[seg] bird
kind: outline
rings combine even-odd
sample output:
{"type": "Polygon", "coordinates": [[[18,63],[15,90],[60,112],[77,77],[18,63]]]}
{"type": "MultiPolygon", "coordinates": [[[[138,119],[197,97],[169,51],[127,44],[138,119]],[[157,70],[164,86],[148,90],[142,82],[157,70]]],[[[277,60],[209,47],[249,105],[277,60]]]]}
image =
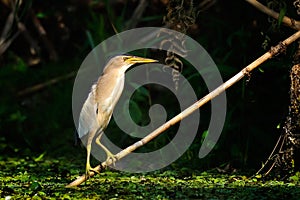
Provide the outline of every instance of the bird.
{"type": "Polygon", "coordinates": [[[125,76],[125,71],[135,64],[144,63],[148,63],[159,62],[156,60],[136,56],[128,55],[117,55],[109,60],[105,67],[104,67],[102,75],[98,79],[96,83],[92,85],[91,90],[88,95],[88,96],[83,105],[80,113],[79,118],[78,132],[79,138],[85,137],[84,141],[86,144],[87,155],[86,162],[86,176],[90,176],[89,175],[91,171],[98,173],[95,169],[91,167],[90,162],[90,158],[92,143],[95,137],[95,143],[101,147],[105,152],[107,157],[105,161],[111,160],[113,164],[117,161],[115,155],[110,152],[108,148],[101,143],[100,139],[109,123],[113,112],[113,110],[119,99],[121,95],[124,88],[125,76]]]}

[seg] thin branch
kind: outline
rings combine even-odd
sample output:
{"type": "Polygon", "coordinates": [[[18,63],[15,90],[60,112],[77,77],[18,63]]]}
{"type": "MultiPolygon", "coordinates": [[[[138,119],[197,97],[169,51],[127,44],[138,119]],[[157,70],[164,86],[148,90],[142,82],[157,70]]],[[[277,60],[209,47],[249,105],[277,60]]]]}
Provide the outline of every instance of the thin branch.
{"type": "Polygon", "coordinates": [[[8,16],[4,27],[0,38],[0,56],[4,53],[14,40],[16,39],[20,32],[18,31],[11,36],[10,40],[9,38],[11,33],[9,32],[13,29],[12,28],[15,18],[14,11],[12,11],[8,16]]]}
{"type": "Polygon", "coordinates": [[[7,18],[6,23],[2,32],[0,39],[0,55],[2,55],[21,32],[30,45],[31,50],[34,50],[34,54],[39,53],[39,49],[40,49],[37,43],[30,34],[25,25],[19,19],[16,12],[16,6],[20,6],[21,2],[19,1],[10,1],[11,5],[8,7],[11,7],[12,11],[11,12],[7,18]],[[14,22],[18,23],[17,24],[18,29],[16,33],[15,33],[11,36],[12,33],[9,33],[12,31],[14,22]]]}
{"type": "Polygon", "coordinates": [[[198,6],[197,6],[196,10],[199,10],[198,13],[203,12],[207,10],[216,3],[216,0],[203,0],[203,2],[202,0],[198,6]]]}
{"type": "Polygon", "coordinates": [[[75,76],[76,74],[76,72],[71,72],[71,73],[61,76],[54,78],[43,83],[38,84],[25,89],[17,93],[17,96],[24,96],[29,94],[34,93],[43,89],[49,86],[57,83],[63,80],[65,80],[75,76]]]}
{"type": "Polygon", "coordinates": [[[267,160],[263,165],[256,173],[256,174],[260,174],[261,171],[266,167],[270,160],[271,162],[272,158],[273,157],[276,150],[281,140],[282,136],[281,134],[275,146],[272,151],[267,160]]]}
{"type": "Polygon", "coordinates": [[[267,176],[271,171],[274,167],[276,163],[277,162],[273,162],[273,163],[269,169],[264,175],[267,176]]]}
{"type": "MultiPolygon", "coordinates": [[[[145,144],[152,140],[170,127],[174,125],[198,109],[203,105],[223,92],[241,79],[245,76],[251,71],[267,60],[285,51],[285,48],[300,37],[300,30],[282,42],[280,42],[277,46],[273,47],[267,52],[246,67],[233,77],[227,81],[198,101],[170,120],[145,137],[139,141],[128,147],[117,154],[116,155],[117,160],[119,160],[145,144]]],[[[74,187],[79,185],[87,180],[87,175],[82,175],[72,182],[65,187],[74,187]]],[[[100,172],[102,168],[112,164],[110,159],[107,163],[106,161],[94,168],[98,172],[100,172]]],[[[90,171],[89,176],[90,178],[96,174],[90,171]]]]}
{"type": "MultiPolygon", "coordinates": [[[[262,12],[276,19],[279,19],[279,13],[276,12],[272,10],[260,3],[256,0],[245,0],[249,3],[262,12]]],[[[300,30],[300,21],[297,21],[293,19],[286,16],[284,16],[282,20],[282,23],[296,30],[300,30]]]]}
{"type": "Polygon", "coordinates": [[[126,30],[130,29],[135,28],[142,16],[145,10],[148,5],[149,2],[146,0],[140,0],[139,4],[136,8],[130,20],[126,23],[125,30],[126,30]]]}
{"type": "Polygon", "coordinates": [[[50,60],[55,61],[59,60],[58,59],[58,56],[56,51],[51,41],[48,39],[46,30],[45,30],[40,21],[36,16],[33,10],[31,9],[30,8],[30,12],[32,20],[32,21],[42,40],[49,54],[49,56],[50,60]]]}
{"type": "MultiPolygon", "coordinates": [[[[0,40],[0,41],[4,40],[2,41],[6,40],[7,36],[8,38],[9,32],[12,28],[14,20],[14,12],[12,11],[8,16],[4,27],[1,35],[0,40]]],[[[0,43],[1,45],[1,41],[0,43]]]]}
{"type": "Polygon", "coordinates": [[[38,45],[37,41],[32,37],[30,33],[26,27],[22,22],[18,21],[17,23],[18,29],[23,35],[24,37],[27,41],[29,43],[31,52],[35,53],[33,54],[38,54],[40,51],[40,47],[38,45]]]}

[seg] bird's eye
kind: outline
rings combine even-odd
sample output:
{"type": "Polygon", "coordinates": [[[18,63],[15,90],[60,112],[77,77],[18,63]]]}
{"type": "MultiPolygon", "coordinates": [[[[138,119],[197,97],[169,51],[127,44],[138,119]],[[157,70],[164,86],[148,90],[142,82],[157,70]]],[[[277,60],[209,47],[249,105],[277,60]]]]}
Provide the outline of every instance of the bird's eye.
{"type": "Polygon", "coordinates": [[[130,58],[128,57],[123,57],[123,60],[124,62],[130,58]]]}

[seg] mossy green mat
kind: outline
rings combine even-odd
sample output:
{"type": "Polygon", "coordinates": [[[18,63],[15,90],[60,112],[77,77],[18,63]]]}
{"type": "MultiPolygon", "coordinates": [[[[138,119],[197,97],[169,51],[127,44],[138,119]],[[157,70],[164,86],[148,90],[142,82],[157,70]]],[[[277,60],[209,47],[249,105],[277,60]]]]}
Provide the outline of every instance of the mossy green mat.
{"type": "Polygon", "coordinates": [[[6,158],[0,161],[0,191],[1,199],[296,199],[300,199],[300,187],[299,174],[292,176],[287,182],[274,180],[264,181],[258,177],[250,178],[241,174],[237,175],[232,174],[228,175],[195,171],[185,169],[179,170],[171,170],[142,174],[137,174],[111,171],[109,169],[87,181],[80,186],[75,188],[65,188],[66,185],[84,172],[84,167],[79,161],[75,163],[63,157],[54,160],[41,157],[33,159],[28,157],[26,158],[6,158]]]}

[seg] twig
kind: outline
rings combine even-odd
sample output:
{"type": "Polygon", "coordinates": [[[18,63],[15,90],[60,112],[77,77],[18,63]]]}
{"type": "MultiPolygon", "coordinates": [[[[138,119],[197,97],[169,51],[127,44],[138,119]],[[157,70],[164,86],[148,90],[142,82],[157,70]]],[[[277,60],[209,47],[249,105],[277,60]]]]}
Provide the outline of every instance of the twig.
{"type": "Polygon", "coordinates": [[[71,72],[71,73],[61,76],[51,79],[43,83],[38,84],[31,87],[25,89],[17,93],[17,96],[24,96],[41,90],[44,89],[44,88],[57,83],[61,81],[75,76],[76,74],[76,72],[71,72]]]}
{"type": "Polygon", "coordinates": [[[149,2],[146,0],[140,0],[139,4],[136,8],[130,20],[126,23],[125,30],[131,29],[136,27],[136,26],[143,14],[146,8],[147,7],[149,2]]]}
{"type": "MultiPolygon", "coordinates": [[[[280,43],[269,51],[264,54],[246,67],[237,74],[214,90],[176,116],[167,122],[139,141],[128,147],[117,154],[116,155],[117,160],[119,160],[145,144],[152,140],[170,127],[177,123],[195,111],[203,105],[223,92],[241,79],[251,71],[267,60],[280,53],[284,51],[286,46],[289,45],[300,37],[300,30],[294,34],[280,43]]],[[[87,175],[82,175],[72,182],[65,187],[72,187],[77,186],[87,180],[87,175]]],[[[97,172],[100,172],[102,168],[112,164],[111,160],[107,161],[109,162],[104,162],[100,165],[94,168],[97,172]]],[[[95,176],[95,172],[90,172],[89,177],[95,176]]]]}
{"type": "Polygon", "coordinates": [[[9,34],[9,32],[12,28],[12,27],[14,20],[14,13],[12,10],[8,16],[4,27],[0,38],[0,45],[2,40],[3,41],[6,40],[6,39],[9,34]]]}
{"type": "Polygon", "coordinates": [[[21,5],[21,1],[10,1],[11,5],[9,6],[12,10],[11,12],[7,18],[6,23],[2,32],[0,39],[0,55],[2,55],[16,38],[17,38],[20,33],[22,33],[30,45],[30,48],[32,52],[34,49],[34,54],[35,54],[39,53],[39,49],[40,49],[37,43],[30,34],[25,25],[20,20],[18,16],[16,11],[16,7],[21,5]],[[10,38],[11,30],[12,32],[12,27],[14,22],[18,23],[17,24],[18,29],[16,33],[14,33],[10,38]]]}
{"type": "Polygon", "coordinates": [[[32,20],[32,21],[40,36],[49,54],[49,56],[50,60],[55,61],[59,60],[58,59],[58,56],[56,51],[53,45],[49,39],[48,39],[46,31],[40,22],[40,21],[36,16],[33,10],[31,9],[30,8],[30,12],[32,20]]]}
{"type": "Polygon", "coordinates": [[[261,171],[266,167],[269,162],[270,161],[271,161],[274,154],[281,140],[282,136],[281,134],[275,146],[272,151],[267,160],[263,165],[256,173],[256,174],[260,174],[261,171]]]}
{"type": "Polygon", "coordinates": [[[18,28],[18,29],[23,35],[25,39],[26,39],[30,46],[31,52],[32,53],[35,55],[35,54],[39,54],[40,52],[40,47],[38,45],[37,41],[33,38],[28,30],[25,25],[26,24],[24,24],[18,20],[17,24],[18,28]]]}
{"type": "Polygon", "coordinates": [[[216,0],[202,0],[197,7],[196,10],[199,10],[198,13],[203,12],[207,10],[216,3],[216,0]]]}
{"type": "Polygon", "coordinates": [[[273,163],[269,169],[264,175],[265,176],[267,176],[271,171],[274,167],[276,163],[277,162],[273,162],[273,163]]]}
{"type": "Polygon", "coordinates": [[[11,11],[11,12],[8,16],[4,27],[0,38],[0,56],[4,53],[14,40],[16,39],[20,32],[19,30],[11,36],[11,37],[9,40],[10,34],[11,29],[12,31],[13,22],[14,24],[15,16],[14,11],[11,11]]]}
{"type": "MultiPolygon", "coordinates": [[[[272,10],[260,3],[256,0],[245,0],[249,3],[262,12],[276,19],[279,19],[279,13],[276,12],[272,10]]],[[[286,16],[284,16],[282,20],[283,24],[292,28],[296,30],[300,30],[300,21],[297,21],[293,19],[286,16]]]]}

